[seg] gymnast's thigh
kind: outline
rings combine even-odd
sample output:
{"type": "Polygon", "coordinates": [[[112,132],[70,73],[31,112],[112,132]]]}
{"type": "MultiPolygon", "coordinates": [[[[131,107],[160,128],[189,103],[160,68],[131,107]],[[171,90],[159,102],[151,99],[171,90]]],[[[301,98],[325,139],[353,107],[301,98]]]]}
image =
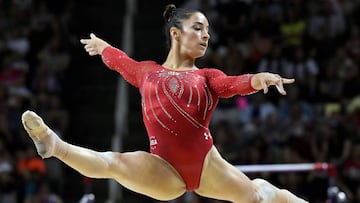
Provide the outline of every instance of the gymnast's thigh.
{"type": "Polygon", "coordinates": [[[256,202],[255,193],[255,187],[251,180],[244,174],[237,169],[222,158],[216,148],[212,147],[206,157],[200,182],[200,186],[195,192],[200,195],[205,197],[229,201],[238,203],[243,202],[256,202]]]}
{"type": "Polygon", "coordinates": [[[110,165],[110,170],[113,177],[116,180],[125,187],[131,190],[151,197],[160,200],[169,200],[181,196],[186,190],[185,184],[182,178],[170,164],[160,157],[143,151],[135,151],[137,152],[115,153],[114,158],[110,165]]]}

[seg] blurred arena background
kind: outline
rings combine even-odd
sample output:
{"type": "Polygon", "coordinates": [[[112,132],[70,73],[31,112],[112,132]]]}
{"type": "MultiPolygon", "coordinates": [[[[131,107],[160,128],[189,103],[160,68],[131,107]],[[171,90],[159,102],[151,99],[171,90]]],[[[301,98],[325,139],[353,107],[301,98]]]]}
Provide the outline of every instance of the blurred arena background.
{"type": "MultiPolygon", "coordinates": [[[[288,95],[284,97],[272,90],[266,96],[261,93],[250,96],[221,100],[212,120],[212,133],[215,143],[224,157],[234,165],[327,162],[335,165],[337,170],[333,175],[332,183],[346,194],[349,203],[360,202],[360,19],[360,0],[352,0],[175,0],[136,0],[75,1],[67,0],[0,0],[0,203],[15,203],[66,202],[109,202],[139,203],[156,201],[131,192],[108,180],[98,180],[86,178],[54,159],[41,160],[37,155],[35,149],[22,127],[20,117],[24,110],[30,109],[40,114],[59,135],[68,142],[102,151],[113,150],[125,151],[142,150],[148,151],[148,143],[141,117],[140,96],[136,89],[128,85],[115,73],[106,68],[99,57],[89,57],[78,41],[93,32],[113,45],[124,50],[135,60],[154,60],[160,63],[165,59],[166,50],[162,28],[163,22],[162,13],[166,4],[173,3],[178,6],[199,9],[207,15],[210,23],[211,44],[205,57],[198,61],[199,67],[217,67],[229,75],[267,71],[296,79],[296,84],[287,87],[288,95]]],[[[262,177],[305,198],[314,203],[326,202],[328,196],[329,174],[322,171],[274,173],[251,173],[249,177],[262,177]]],[[[222,201],[201,198],[193,194],[187,194],[172,203],[218,203],[222,201]]]]}

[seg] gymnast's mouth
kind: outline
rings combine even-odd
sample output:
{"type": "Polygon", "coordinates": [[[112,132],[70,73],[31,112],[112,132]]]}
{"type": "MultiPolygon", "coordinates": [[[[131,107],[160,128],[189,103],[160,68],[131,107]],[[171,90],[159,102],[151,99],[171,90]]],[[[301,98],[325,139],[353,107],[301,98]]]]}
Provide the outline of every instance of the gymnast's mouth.
{"type": "Polygon", "coordinates": [[[207,43],[200,43],[201,46],[206,48],[207,47],[207,43]]]}

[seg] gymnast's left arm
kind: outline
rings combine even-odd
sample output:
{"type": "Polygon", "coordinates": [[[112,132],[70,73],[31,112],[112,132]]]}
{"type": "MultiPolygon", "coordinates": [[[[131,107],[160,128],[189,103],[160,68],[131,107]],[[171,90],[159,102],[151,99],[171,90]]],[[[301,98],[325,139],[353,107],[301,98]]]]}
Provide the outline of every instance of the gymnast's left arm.
{"type": "Polygon", "coordinates": [[[277,90],[283,95],[287,94],[283,87],[283,84],[289,84],[294,82],[294,79],[288,79],[280,77],[278,74],[268,73],[267,72],[254,74],[245,74],[237,76],[228,76],[220,70],[214,69],[207,69],[206,73],[207,79],[211,89],[220,97],[227,98],[231,97],[235,95],[247,95],[255,93],[259,91],[259,90],[263,90],[265,94],[268,92],[268,87],[272,85],[276,86],[277,90]]]}

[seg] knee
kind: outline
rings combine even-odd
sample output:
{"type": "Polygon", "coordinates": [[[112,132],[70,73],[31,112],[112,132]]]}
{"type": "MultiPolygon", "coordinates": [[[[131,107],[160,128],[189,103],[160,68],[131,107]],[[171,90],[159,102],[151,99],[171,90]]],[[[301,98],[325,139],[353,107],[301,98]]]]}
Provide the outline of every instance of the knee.
{"type": "Polygon", "coordinates": [[[117,163],[118,155],[116,153],[112,152],[108,151],[110,152],[101,152],[100,155],[103,161],[104,166],[104,170],[106,170],[106,173],[111,176],[112,175],[114,171],[112,171],[118,167],[115,167],[115,166],[117,163]]]}
{"type": "Polygon", "coordinates": [[[106,165],[110,166],[112,163],[113,165],[115,154],[114,152],[107,151],[109,152],[103,152],[102,151],[101,156],[104,161],[106,165]]]}
{"type": "Polygon", "coordinates": [[[261,179],[255,179],[252,181],[255,186],[254,202],[261,203],[269,203],[273,202],[276,198],[276,191],[275,187],[265,180],[261,179]]]}

